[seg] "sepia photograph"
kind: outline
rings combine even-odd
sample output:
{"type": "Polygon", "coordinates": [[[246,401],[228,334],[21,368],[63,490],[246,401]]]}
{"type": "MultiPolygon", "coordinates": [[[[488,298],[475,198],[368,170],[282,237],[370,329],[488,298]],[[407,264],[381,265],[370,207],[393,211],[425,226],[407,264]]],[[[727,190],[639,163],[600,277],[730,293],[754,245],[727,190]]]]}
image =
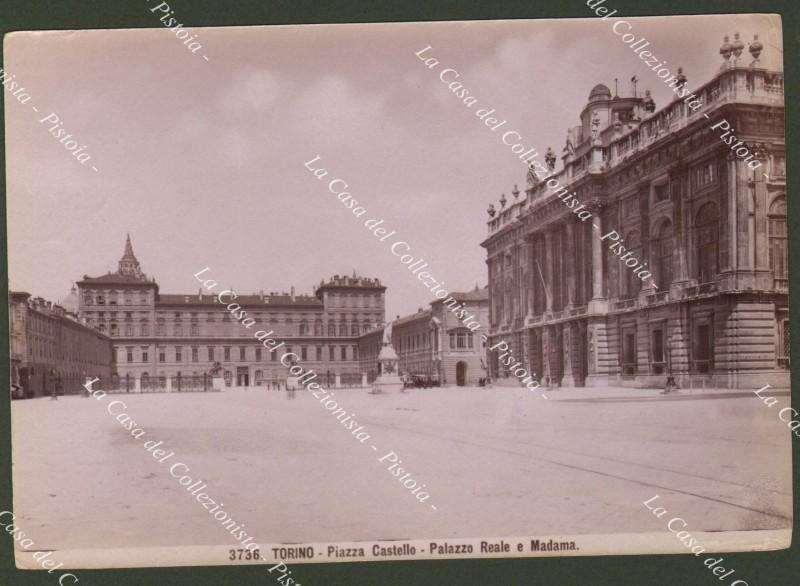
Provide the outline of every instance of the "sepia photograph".
{"type": "Polygon", "coordinates": [[[189,27],[178,6],[156,1],[141,3],[151,29],[18,31],[5,35],[0,80],[4,89],[13,509],[0,513],[19,568],[52,572],[61,585],[79,583],[81,569],[181,566],[261,565],[270,583],[301,586],[305,563],[680,553],[695,558],[700,579],[757,583],[719,553],[788,549],[792,534],[792,436],[800,436],[800,412],[791,406],[787,197],[782,28],[777,13],[630,17],[603,0],[588,0],[580,18],[253,26],[189,27]]]}

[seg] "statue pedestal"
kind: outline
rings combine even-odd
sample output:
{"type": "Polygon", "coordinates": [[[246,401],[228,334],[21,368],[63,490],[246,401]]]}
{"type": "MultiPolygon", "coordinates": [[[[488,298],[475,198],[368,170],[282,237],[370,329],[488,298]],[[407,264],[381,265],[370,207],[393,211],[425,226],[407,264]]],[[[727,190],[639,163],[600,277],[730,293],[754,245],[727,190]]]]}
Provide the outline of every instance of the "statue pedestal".
{"type": "Polygon", "coordinates": [[[378,394],[384,392],[402,392],[404,387],[402,379],[397,374],[389,374],[387,375],[381,375],[376,378],[372,385],[372,394],[378,394]]]}
{"type": "Polygon", "coordinates": [[[379,374],[373,384],[370,393],[377,394],[384,392],[388,392],[403,391],[404,387],[403,381],[398,374],[399,370],[399,358],[392,345],[391,340],[391,326],[384,331],[384,337],[383,346],[378,356],[378,370],[379,374]]]}
{"type": "Polygon", "coordinates": [[[223,390],[225,385],[224,379],[225,378],[216,376],[212,378],[212,390],[215,391],[221,391],[223,390]]]}

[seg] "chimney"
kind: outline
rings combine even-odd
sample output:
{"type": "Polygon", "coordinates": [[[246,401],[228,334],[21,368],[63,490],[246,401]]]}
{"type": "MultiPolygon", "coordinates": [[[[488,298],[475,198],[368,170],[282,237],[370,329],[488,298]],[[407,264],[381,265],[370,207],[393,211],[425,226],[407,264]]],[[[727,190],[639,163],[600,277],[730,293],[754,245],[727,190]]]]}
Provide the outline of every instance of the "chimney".
{"type": "Polygon", "coordinates": [[[291,300],[294,301],[295,301],[295,287],[293,286],[291,286],[290,291],[291,300]]]}
{"type": "Polygon", "coordinates": [[[203,297],[202,292],[202,288],[199,288],[198,291],[198,300],[201,301],[202,301],[203,297]]]}

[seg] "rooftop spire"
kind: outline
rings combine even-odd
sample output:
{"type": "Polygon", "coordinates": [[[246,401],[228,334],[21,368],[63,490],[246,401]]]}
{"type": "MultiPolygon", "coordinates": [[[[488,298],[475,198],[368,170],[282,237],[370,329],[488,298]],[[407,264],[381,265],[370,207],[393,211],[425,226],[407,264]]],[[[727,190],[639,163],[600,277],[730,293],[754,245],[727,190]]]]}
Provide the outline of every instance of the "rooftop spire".
{"type": "Polygon", "coordinates": [[[128,276],[134,277],[138,279],[145,280],[146,276],[142,273],[140,264],[133,251],[132,245],[129,232],[127,233],[124,253],[118,264],[118,274],[128,276]]]}
{"type": "Polygon", "coordinates": [[[131,257],[135,258],[134,251],[133,253],[132,245],[129,232],[127,234],[125,248],[123,257],[131,257]]]}

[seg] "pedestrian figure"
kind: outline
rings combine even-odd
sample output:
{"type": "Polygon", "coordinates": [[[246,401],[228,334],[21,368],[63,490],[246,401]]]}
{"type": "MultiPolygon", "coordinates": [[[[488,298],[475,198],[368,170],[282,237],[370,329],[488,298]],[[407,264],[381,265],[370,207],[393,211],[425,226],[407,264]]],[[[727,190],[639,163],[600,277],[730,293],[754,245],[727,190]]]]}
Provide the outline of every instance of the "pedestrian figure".
{"type": "Polygon", "coordinates": [[[672,392],[677,392],[678,385],[677,384],[674,376],[667,376],[667,378],[664,391],[662,391],[662,394],[668,394],[672,392]]]}

